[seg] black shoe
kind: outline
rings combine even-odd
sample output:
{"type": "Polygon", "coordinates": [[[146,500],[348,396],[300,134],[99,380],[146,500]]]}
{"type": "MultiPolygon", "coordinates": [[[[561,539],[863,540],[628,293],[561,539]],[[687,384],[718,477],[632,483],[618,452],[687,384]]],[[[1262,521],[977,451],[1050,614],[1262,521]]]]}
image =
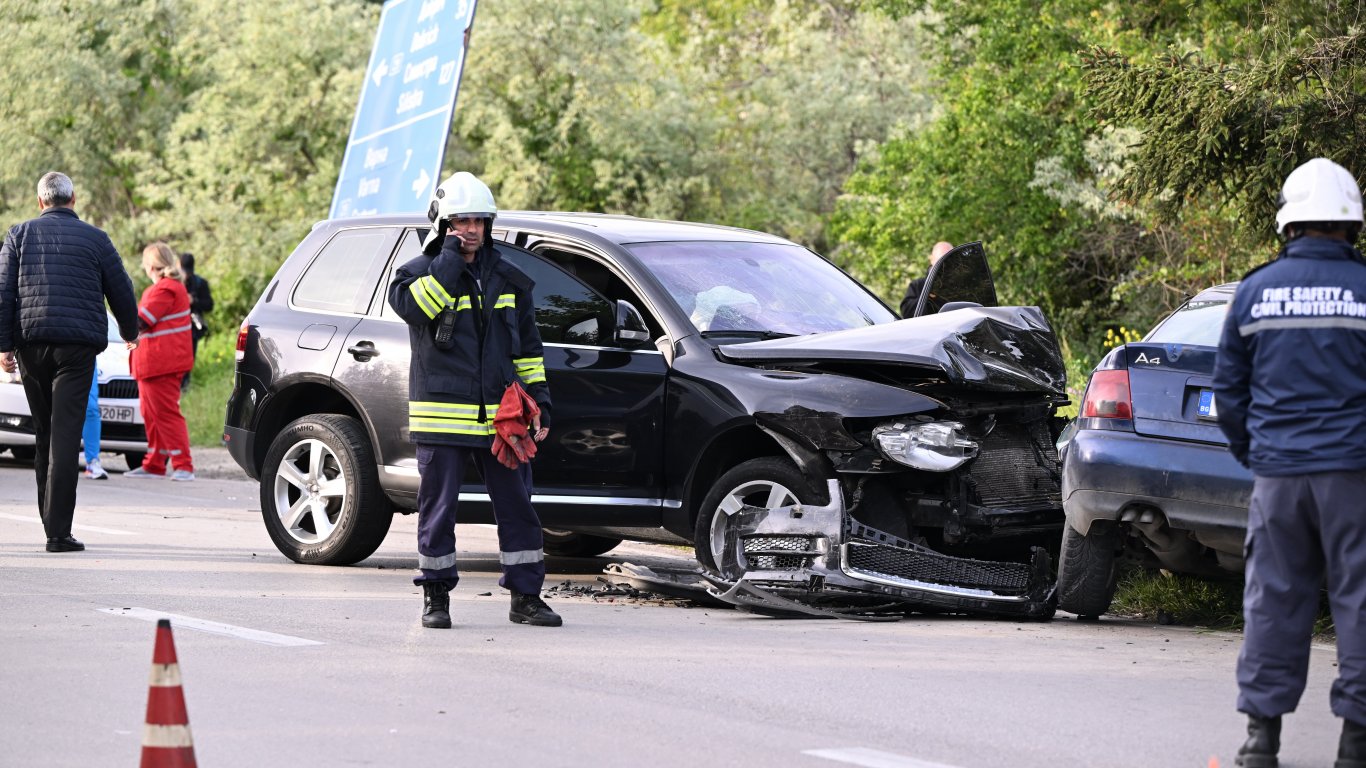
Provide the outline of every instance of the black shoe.
{"type": "Polygon", "coordinates": [[[444,583],[428,582],[423,584],[424,596],[424,610],[422,618],[422,625],[426,628],[448,628],[452,626],[449,610],[449,597],[450,587],[444,583]]]}
{"type": "Polygon", "coordinates": [[[1366,726],[1344,719],[1337,758],[1333,768],[1366,768],[1366,726]]]}
{"type": "Polygon", "coordinates": [[[48,538],[46,548],[46,552],[71,552],[82,551],[86,548],[83,543],[69,535],[64,537],[58,537],[48,538]]]}
{"type": "Polygon", "coordinates": [[[557,627],[562,625],[562,618],[556,613],[540,598],[539,594],[522,594],[512,590],[509,617],[511,622],[539,626],[557,627]]]}
{"type": "Polygon", "coordinates": [[[1266,718],[1249,715],[1248,724],[1248,739],[1239,750],[1234,763],[1245,768],[1277,768],[1280,742],[1281,716],[1266,718]]]}

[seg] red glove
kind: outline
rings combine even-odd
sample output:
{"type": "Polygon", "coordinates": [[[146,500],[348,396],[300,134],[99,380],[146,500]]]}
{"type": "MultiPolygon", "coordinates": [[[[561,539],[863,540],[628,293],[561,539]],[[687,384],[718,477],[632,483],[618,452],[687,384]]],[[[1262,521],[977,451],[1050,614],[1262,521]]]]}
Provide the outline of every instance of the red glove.
{"type": "Polygon", "coordinates": [[[494,421],[494,435],[491,452],[499,462],[509,469],[516,469],[520,464],[529,462],[536,455],[537,447],[528,430],[532,420],[540,415],[539,407],[517,381],[507,386],[494,421]]]}

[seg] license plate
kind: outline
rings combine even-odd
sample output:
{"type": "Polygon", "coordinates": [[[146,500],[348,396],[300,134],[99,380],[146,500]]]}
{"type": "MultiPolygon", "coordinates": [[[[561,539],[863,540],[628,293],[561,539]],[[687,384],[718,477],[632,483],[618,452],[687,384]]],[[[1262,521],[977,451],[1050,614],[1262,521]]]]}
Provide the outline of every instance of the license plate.
{"type": "Polygon", "coordinates": [[[101,421],[125,423],[132,423],[134,420],[134,408],[127,406],[108,406],[100,405],[101,421]]]}
{"type": "Polygon", "coordinates": [[[1198,410],[1198,417],[1208,419],[1217,419],[1217,407],[1213,391],[1206,389],[1201,389],[1198,410]]]}

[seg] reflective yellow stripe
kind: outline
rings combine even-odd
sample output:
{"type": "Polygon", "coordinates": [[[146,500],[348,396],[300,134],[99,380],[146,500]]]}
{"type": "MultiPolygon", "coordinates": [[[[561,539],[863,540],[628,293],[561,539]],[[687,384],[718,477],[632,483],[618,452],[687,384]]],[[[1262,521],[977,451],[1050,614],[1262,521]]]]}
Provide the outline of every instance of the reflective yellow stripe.
{"type": "Polygon", "coordinates": [[[453,299],[440,283],[433,276],[429,275],[422,279],[426,281],[427,289],[441,306],[452,304],[453,299]]]}
{"type": "Polygon", "coordinates": [[[515,308],[515,294],[500,294],[494,306],[494,309],[505,308],[515,308]]]}
{"type": "MultiPolygon", "coordinates": [[[[409,401],[409,416],[431,416],[439,418],[466,418],[477,419],[479,408],[478,404],[448,403],[421,401],[409,401]]],[[[499,404],[485,404],[485,412],[490,420],[498,412],[499,404]]]]}
{"type": "Polygon", "coordinates": [[[439,307],[433,304],[429,296],[423,287],[422,279],[411,283],[409,289],[419,307],[429,319],[434,319],[439,312],[439,307]]]}
{"type": "Polygon", "coordinates": [[[461,296],[457,302],[456,309],[458,311],[471,309],[471,304],[468,296],[461,296]]]}
{"type": "Polygon", "coordinates": [[[513,361],[518,376],[526,385],[534,384],[546,381],[546,375],[542,357],[530,357],[526,358],[514,359],[513,361]]]}
{"type": "Polygon", "coordinates": [[[482,424],[475,422],[456,420],[434,420],[411,417],[409,422],[410,432],[429,432],[476,435],[493,435],[494,429],[492,422],[482,424]]]}

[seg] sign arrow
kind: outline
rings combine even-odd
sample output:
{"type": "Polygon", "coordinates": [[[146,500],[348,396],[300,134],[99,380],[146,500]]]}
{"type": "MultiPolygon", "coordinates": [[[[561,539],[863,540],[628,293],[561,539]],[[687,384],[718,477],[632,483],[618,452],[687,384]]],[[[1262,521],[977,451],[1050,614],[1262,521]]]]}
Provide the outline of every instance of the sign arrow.
{"type": "Polygon", "coordinates": [[[420,176],[413,183],[412,188],[416,197],[421,198],[425,192],[431,180],[424,167],[420,172],[420,176]]]}
{"type": "Polygon", "coordinates": [[[377,88],[380,84],[382,79],[389,71],[386,60],[381,61],[372,74],[372,79],[377,88]]]}

